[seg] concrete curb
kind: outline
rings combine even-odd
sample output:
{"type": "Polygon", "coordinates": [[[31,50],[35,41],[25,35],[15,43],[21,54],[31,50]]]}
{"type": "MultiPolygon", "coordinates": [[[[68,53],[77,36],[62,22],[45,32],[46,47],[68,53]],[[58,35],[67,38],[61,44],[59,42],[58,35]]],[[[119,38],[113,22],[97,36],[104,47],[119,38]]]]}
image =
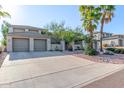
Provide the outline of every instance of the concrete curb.
{"type": "Polygon", "coordinates": [[[101,76],[99,76],[91,80],[87,81],[83,83],[82,83],[72,86],[72,88],[82,88],[87,85],[94,82],[95,81],[99,80],[113,74],[124,69],[124,67],[122,67],[120,68],[115,70],[111,72],[109,72],[101,76]]]}

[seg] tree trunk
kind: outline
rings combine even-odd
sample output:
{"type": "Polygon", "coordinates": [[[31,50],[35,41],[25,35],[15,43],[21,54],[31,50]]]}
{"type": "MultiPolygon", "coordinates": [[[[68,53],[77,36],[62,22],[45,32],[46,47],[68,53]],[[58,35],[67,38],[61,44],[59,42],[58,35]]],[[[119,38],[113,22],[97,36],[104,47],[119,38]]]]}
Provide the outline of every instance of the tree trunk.
{"type": "Polygon", "coordinates": [[[103,33],[104,20],[103,19],[101,23],[100,36],[100,52],[104,51],[103,50],[102,45],[103,33]]]}
{"type": "Polygon", "coordinates": [[[91,37],[90,42],[90,48],[93,48],[93,33],[94,32],[90,31],[90,39],[91,37]]]}

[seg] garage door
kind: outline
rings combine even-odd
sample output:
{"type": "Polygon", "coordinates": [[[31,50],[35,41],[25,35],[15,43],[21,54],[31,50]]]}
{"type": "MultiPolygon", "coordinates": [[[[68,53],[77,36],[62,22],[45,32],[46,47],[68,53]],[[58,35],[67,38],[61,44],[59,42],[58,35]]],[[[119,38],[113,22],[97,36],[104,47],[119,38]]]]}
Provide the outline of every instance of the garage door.
{"type": "Polygon", "coordinates": [[[34,39],[34,51],[46,51],[47,49],[46,40],[42,39],[34,39]]]}
{"type": "Polygon", "coordinates": [[[29,50],[29,39],[27,39],[17,38],[19,39],[15,38],[13,40],[13,51],[16,52],[28,52],[29,50]]]}

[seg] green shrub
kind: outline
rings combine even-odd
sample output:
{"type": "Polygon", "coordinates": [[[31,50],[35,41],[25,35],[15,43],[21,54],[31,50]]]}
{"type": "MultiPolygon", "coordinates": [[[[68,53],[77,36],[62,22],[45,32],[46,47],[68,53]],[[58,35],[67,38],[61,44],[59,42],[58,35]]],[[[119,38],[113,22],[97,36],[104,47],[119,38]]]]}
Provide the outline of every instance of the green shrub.
{"type": "Polygon", "coordinates": [[[88,55],[93,56],[91,55],[96,55],[97,53],[97,51],[96,50],[92,48],[86,47],[85,50],[85,54],[88,55]]]}
{"type": "Polygon", "coordinates": [[[121,52],[119,53],[124,54],[124,49],[121,49],[121,52]]]}
{"type": "Polygon", "coordinates": [[[106,50],[112,51],[112,52],[120,54],[124,54],[124,49],[120,48],[121,49],[115,48],[107,48],[106,50]]]}
{"type": "Polygon", "coordinates": [[[108,48],[105,50],[108,50],[114,52],[115,50],[115,48],[108,48]]]}
{"type": "Polygon", "coordinates": [[[119,54],[120,52],[121,54],[121,49],[115,49],[114,52],[119,54]]]}

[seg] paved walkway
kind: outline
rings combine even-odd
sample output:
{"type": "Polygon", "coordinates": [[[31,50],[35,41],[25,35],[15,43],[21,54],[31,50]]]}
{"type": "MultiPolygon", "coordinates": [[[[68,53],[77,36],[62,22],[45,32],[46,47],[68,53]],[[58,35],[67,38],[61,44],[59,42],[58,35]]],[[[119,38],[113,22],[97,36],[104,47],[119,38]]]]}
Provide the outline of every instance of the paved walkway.
{"type": "Polygon", "coordinates": [[[52,88],[54,87],[58,88],[58,87],[62,88],[73,87],[81,87],[86,85],[92,82],[102,78],[118,71],[124,68],[124,65],[122,64],[112,64],[96,63],[77,57],[69,55],[66,55],[61,52],[48,52],[40,53],[42,52],[38,53],[12,53],[6,57],[5,61],[0,70],[0,87],[43,87],[48,88],[48,87],[52,88]],[[35,56],[30,56],[30,55],[34,55],[35,56]],[[36,56],[36,55],[40,55],[41,56],[36,56]],[[24,56],[24,60],[23,58],[24,56]]]}

